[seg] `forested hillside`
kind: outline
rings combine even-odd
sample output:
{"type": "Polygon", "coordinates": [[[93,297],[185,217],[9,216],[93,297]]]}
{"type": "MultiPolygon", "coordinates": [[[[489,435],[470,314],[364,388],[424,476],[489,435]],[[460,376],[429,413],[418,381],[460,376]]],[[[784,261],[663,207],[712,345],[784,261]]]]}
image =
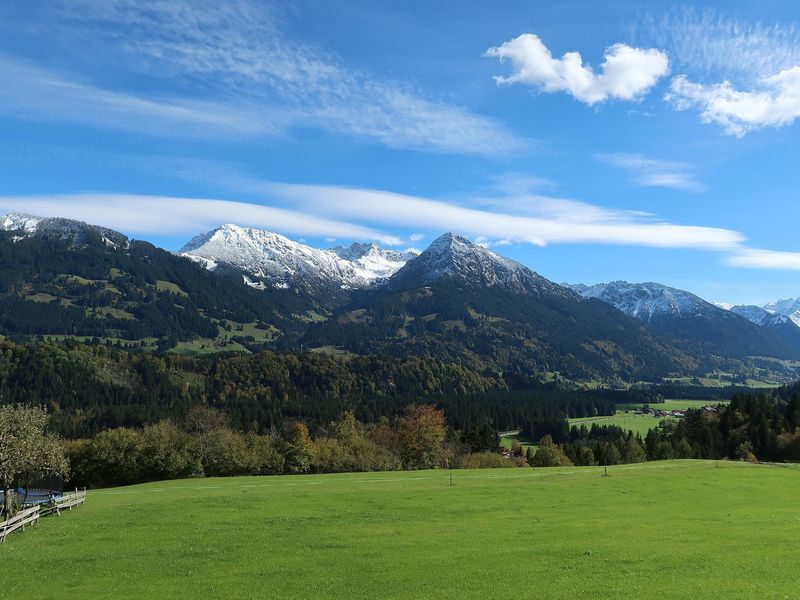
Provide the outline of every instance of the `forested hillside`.
{"type": "Polygon", "coordinates": [[[223,278],[208,272],[186,259],[178,257],[145,242],[129,241],[114,243],[88,228],[78,244],[71,238],[47,234],[21,238],[10,232],[0,232],[0,333],[17,337],[29,335],[75,336],[117,339],[154,345],[161,340],[161,347],[169,348],[177,341],[198,338],[217,338],[227,325],[234,339],[238,324],[255,323],[274,337],[294,334],[303,315],[311,306],[296,294],[282,290],[255,290],[234,279],[223,278]]]}
{"type": "Polygon", "coordinates": [[[409,404],[428,403],[444,408],[453,427],[462,428],[489,421],[500,429],[613,412],[615,402],[652,401],[657,395],[644,389],[629,391],[565,389],[554,383],[543,383],[525,376],[482,375],[464,366],[430,358],[355,357],[347,361],[314,353],[282,354],[265,351],[253,355],[219,354],[198,358],[130,352],[95,345],[46,343],[23,345],[0,343],[0,403],[46,405],[51,411],[55,430],[68,437],[85,437],[109,427],[139,427],[166,418],[180,421],[194,404],[206,405],[223,411],[237,430],[264,432],[296,419],[307,423],[312,430],[335,419],[344,411],[352,411],[362,422],[375,422],[398,415],[409,404]]]}

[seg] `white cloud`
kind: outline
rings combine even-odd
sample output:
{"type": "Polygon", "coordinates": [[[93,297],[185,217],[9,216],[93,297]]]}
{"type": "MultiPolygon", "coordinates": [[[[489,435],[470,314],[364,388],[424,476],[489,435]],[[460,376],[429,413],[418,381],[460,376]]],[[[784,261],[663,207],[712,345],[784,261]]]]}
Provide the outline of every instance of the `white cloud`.
{"type": "Polygon", "coordinates": [[[636,39],[646,39],[669,49],[671,59],[682,73],[673,79],[666,98],[677,110],[698,109],[703,122],[721,125],[726,133],[740,137],[751,131],[765,127],[781,127],[793,123],[800,115],[800,29],[789,23],[766,24],[746,21],[721,15],[714,11],[685,7],[644,17],[635,27],[636,39]]]}
{"type": "Polygon", "coordinates": [[[508,60],[512,66],[512,74],[507,77],[494,77],[498,84],[521,83],[534,86],[548,92],[565,92],[585,103],[591,105],[611,99],[635,100],[641,97],[656,84],[658,80],[668,72],[668,56],[658,49],[634,48],[624,44],[615,44],[605,50],[605,60],[598,75],[590,66],[584,64],[579,52],[568,52],[559,59],[555,59],[539,37],[533,34],[524,34],[487,51],[485,55],[498,58],[501,62],[508,60]]]}
{"type": "Polygon", "coordinates": [[[702,191],[705,187],[695,180],[690,164],[677,161],[669,161],[654,159],[638,154],[616,153],[597,154],[597,158],[612,165],[628,170],[632,173],[634,182],[638,185],[648,187],[661,187],[691,191],[702,191]]]}
{"type": "Polygon", "coordinates": [[[425,234],[421,233],[414,233],[409,236],[410,241],[414,242],[419,241],[425,238],[425,234]]]}
{"type": "Polygon", "coordinates": [[[676,77],[672,82],[669,94],[665,97],[679,110],[698,108],[704,122],[721,124],[727,133],[740,137],[753,130],[769,126],[778,127],[792,124],[800,115],[800,66],[795,66],[761,80],[754,89],[745,91],[736,89],[729,81],[711,85],[706,85],[692,82],[684,75],[676,77]]]}
{"type": "Polygon", "coordinates": [[[58,74],[7,59],[0,62],[0,102],[6,106],[3,113],[33,119],[41,119],[173,135],[198,135],[208,128],[217,134],[260,136],[290,132],[293,128],[311,127],[400,149],[480,155],[502,155],[526,149],[529,142],[514,135],[500,122],[425,93],[409,84],[348,67],[337,55],[286,34],[286,19],[274,5],[237,0],[221,3],[208,0],[164,0],[153,4],[126,0],[77,0],[64,5],[44,22],[38,35],[60,39],[84,54],[78,62],[88,72],[102,72],[102,64],[90,51],[101,48],[105,62],[112,56],[117,81],[144,77],[148,96],[111,90],[100,74],[93,81],[85,75],[80,83],[75,75],[58,74]]]}
{"type": "Polygon", "coordinates": [[[344,237],[354,239],[373,239],[389,245],[400,245],[403,240],[373,228],[271,206],[223,200],[118,194],[73,194],[46,196],[0,196],[0,209],[27,213],[47,217],[64,217],[101,225],[134,235],[193,235],[226,223],[270,229],[293,235],[304,235],[316,237],[344,237]]]}
{"type": "MultiPolygon", "coordinates": [[[[333,186],[289,184],[263,181],[260,188],[268,192],[274,204],[286,204],[292,208],[226,200],[117,194],[85,194],[30,196],[0,196],[0,211],[20,211],[43,216],[66,217],[106,226],[144,238],[150,235],[190,236],[226,223],[269,229],[293,236],[338,239],[374,240],[387,245],[402,246],[404,240],[388,232],[402,227],[426,231],[437,236],[448,229],[466,235],[483,245],[496,247],[518,242],[542,246],[553,244],[597,244],[715,251],[723,254],[723,260],[728,266],[781,270],[800,270],[800,252],[780,252],[746,247],[743,234],[728,229],[663,222],[646,213],[605,208],[578,201],[529,195],[527,210],[523,213],[465,207],[442,201],[376,190],[333,186]]],[[[413,237],[429,235],[417,232],[413,237]]]]}
{"type": "Polygon", "coordinates": [[[759,249],[743,249],[728,256],[725,260],[726,264],[736,267],[777,270],[800,270],[800,252],[783,252],[759,249]]]}
{"type": "MultiPolygon", "coordinates": [[[[535,196],[527,197],[526,213],[502,212],[500,199],[495,204],[496,210],[472,208],[441,201],[376,190],[335,186],[265,183],[271,197],[309,213],[344,220],[357,220],[387,228],[422,228],[437,232],[451,230],[476,238],[481,237],[488,243],[504,240],[528,243],[543,246],[550,244],[584,243],[721,250],[737,247],[743,240],[743,236],[735,231],[710,227],[679,225],[650,219],[640,213],[613,210],[577,201],[535,196]]],[[[523,205],[523,198],[511,198],[515,206],[523,205]]]]}

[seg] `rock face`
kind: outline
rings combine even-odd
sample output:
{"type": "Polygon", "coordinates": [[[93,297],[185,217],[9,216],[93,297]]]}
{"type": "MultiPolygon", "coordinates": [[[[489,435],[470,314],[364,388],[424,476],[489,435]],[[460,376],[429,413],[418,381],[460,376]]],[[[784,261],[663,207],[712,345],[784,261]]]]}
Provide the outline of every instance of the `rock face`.
{"type": "Polygon", "coordinates": [[[330,249],[319,249],[293,241],[281,235],[268,231],[227,224],[194,238],[180,250],[180,254],[198,262],[211,271],[239,272],[243,277],[245,282],[254,287],[294,288],[312,295],[339,290],[360,289],[383,282],[414,256],[413,252],[402,253],[383,249],[373,244],[358,244],[330,249]]]}

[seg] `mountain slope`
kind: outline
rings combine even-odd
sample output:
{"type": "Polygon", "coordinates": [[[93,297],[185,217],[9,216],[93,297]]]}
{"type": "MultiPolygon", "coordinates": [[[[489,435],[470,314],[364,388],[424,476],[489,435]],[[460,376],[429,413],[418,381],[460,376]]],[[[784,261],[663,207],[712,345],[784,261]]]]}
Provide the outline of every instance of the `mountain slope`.
{"type": "Polygon", "coordinates": [[[304,340],[310,344],[334,343],[360,353],[418,354],[462,361],[480,370],[531,373],[560,372],[575,379],[657,377],[671,371],[691,371],[698,367],[697,361],[648,333],[642,324],[600,301],[583,299],[577,294],[542,277],[524,266],[453,234],[446,234],[433,242],[430,247],[391,277],[387,285],[358,294],[328,322],[315,325],[304,340]]]}
{"type": "Polygon", "coordinates": [[[260,289],[271,288],[296,289],[329,307],[345,300],[349,290],[364,288],[383,281],[399,269],[413,254],[388,251],[371,244],[354,244],[348,248],[338,247],[331,250],[318,249],[294,241],[273,232],[227,224],[190,240],[180,251],[181,254],[198,262],[208,269],[223,274],[242,276],[247,284],[260,289]]]}
{"type": "Polygon", "coordinates": [[[731,357],[766,356],[781,358],[800,358],[800,339],[790,342],[782,335],[776,335],[770,329],[757,326],[734,311],[729,311],[706,301],[691,293],[652,282],[633,284],[621,281],[591,286],[575,285],[569,286],[584,297],[598,299],[610,304],[626,314],[642,321],[653,331],[690,343],[697,353],[704,350],[731,357]]]}
{"type": "Polygon", "coordinates": [[[241,283],[218,277],[187,260],[143,242],[133,241],[118,232],[75,221],[10,215],[0,218],[4,231],[0,233],[0,333],[11,336],[36,335],[92,337],[124,340],[151,346],[162,337],[167,344],[200,338],[233,338],[259,337],[264,341],[283,333],[292,333],[298,326],[298,316],[311,307],[291,292],[276,290],[266,293],[251,289],[241,283]],[[242,324],[259,324],[259,329],[246,335],[242,324]],[[231,332],[226,331],[224,320],[241,325],[242,333],[228,322],[231,332]]]}

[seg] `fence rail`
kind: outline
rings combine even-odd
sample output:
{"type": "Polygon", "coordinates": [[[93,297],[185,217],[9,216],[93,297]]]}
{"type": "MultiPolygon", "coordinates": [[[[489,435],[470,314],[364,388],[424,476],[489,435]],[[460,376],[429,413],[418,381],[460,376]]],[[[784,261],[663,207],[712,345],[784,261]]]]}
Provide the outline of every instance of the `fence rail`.
{"type": "Polygon", "coordinates": [[[13,517],[9,517],[4,521],[0,521],[0,543],[5,542],[6,537],[11,533],[18,530],[24,530],[25,526],[35,524],[41,516],[56,515],[60,515],[62,510],[69,510],[84,503],[86,499],[86,490],[79,491],[76,489],[74,493],[69,493],[55,499],[51,503],[38,505],[24,509],[16,513],[13,517]]]}

